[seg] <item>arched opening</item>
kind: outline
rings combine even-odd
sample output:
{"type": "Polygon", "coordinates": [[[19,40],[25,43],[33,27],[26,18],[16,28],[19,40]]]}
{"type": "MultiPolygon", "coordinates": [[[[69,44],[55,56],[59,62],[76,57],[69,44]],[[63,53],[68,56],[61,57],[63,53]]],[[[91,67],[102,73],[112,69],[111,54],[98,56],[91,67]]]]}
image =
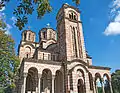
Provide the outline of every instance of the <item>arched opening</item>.
{"type": "Polygon", "coordinates": [[[26,33],[24,33],[24,40],[26,40],[26,33]]]}
{"type": "Polygon", "coordinates": [[[109,76],[106,74],[103,75],[104,83],[104,87],[105,93],[111,93],[110,89],[110,85],[109,76]]]}
{"type": "Polygon", "coordinates": [[[79,79],[78,82],[78,86],[77,84],[78,89],[78,93],[84,93],[84,83],[82,79],[79,79]]]}
{"type": "Polygon", "coordinates": [[[73,20],[74,17],[73,12],[72,14],[71,12],[72,18],[73,20]]]}
{"type": "Polygon", "coordinates": [[[41,84],[41,92],[50,93],[52,93],[52,72],[48,69],[44,69],[42,73],[41,84]]]}
{"type": "Polygon", "coordinates": [[[46,36],[46,32],[43,32],[43,37],[45,40],[46,36]]]}
{"type": "Polygon", "coordinates": [[[75,54],[76,59],[78,57],[77,52],[77,46],[76,35],[76,31],[74,26],[73,29],[73,38],[74,40],[73,39],[74,43],[75,50],[74,48],[75,54]]]}
{"type": "Polygon", "coordinates": [[[31,92],[31,93],[36,92],[37,92],[38,88],[38,70],[35,68],[33,67],[28,70],[28,75],[26,79],[26,93],[31,92]]]}
{"type": "Polygon", "coordinates": [[[58,70],[57,72],[56,70],[55,83],[55,93],[63,93],[63,76],[62,72],[58,70]]]}
{"type": "Polygon", "coordinates": [[[89,80],[90,90],[93,90],[93,78],[91,73],[89,71],[88,76],[89,74],[89,80]]]}
{"type": "Polygon", "coordinates": [[[28,45],[25,49],[25,56],[26,58],[30,58],[31,54],[30,56],[31,52],[31,49],[28,45]]]}
{"type": "Polygon", "coordinates": [[[70,14],[69,13],[69,18],[72,19],[72,15],[70,14]]]}
{"type": "Polygon", "coordinates": [[[83,70],[79,69],[78,68],[77,73],[78,77],[77,75],[78,79],[79,77],[77,85],[78,93],[85,93],[85,79],[83,70]]]}
{"type": "Polygon", "coordinates": [[[31,33],[29,33],[28,37],[28,41],[29,39],[30,41],[31,33]]]}
{"type": "Polygon", "coordinates": [[[103,93],[102,85],[102,81],[101,77],[99,73],[96,73],[95,76],[95,83],[96,93],[103,93]]]}
{"type": "Polygon", "coordinates": [[[76,20],[76,15],[74,15],[74,20],[76,20]]]}

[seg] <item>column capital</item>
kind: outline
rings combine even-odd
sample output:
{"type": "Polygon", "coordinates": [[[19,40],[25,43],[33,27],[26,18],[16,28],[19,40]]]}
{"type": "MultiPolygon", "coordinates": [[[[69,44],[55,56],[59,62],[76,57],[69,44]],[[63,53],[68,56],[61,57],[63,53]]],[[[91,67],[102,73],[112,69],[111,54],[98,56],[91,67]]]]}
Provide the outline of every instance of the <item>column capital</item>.
{"type": "Polygon", "coordinates": [[[55,79],[55,75],[52,75],[52,79],[55,79]]]}
{"type": "Polygon", "coordinates": [[[23,76],[26,77],[27,77],[28,73],[24,73],[23,76]]]}
{"type": "Polygon", "coordinates": [[[42,74],[38,73],[38,78],[41,78],[42,76],[42,74]]]}

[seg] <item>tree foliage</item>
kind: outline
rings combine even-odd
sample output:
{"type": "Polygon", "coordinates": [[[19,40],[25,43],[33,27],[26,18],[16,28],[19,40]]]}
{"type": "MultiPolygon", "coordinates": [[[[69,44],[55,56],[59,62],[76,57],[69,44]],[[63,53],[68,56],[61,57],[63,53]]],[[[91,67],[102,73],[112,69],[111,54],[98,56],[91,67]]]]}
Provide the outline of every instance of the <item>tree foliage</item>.
{"type": "MultiPolygon", "coordinates": [[[[14,46],[14,41],[10,35],[5,34],[5,30],[4,30],[6,26],[4,22],[1,20],[0,19],[0,93],[4,93],[5,92],[1,92],[1,91],[5,91],[5,89],[10,88],[14,88],[15,86],[15,78],[17,73],[17,69],[19,65],[19,60],[17,56],[15,55],[14,46]]],[[[7,91],[6,93],[8,93],[7,91]]]]}
{"type": "MultiPolygon", "coordinates": [[[[37,13],[37,18],[39,19],[43,17],[46,13],[50,13],[52,10],[52,6],[50,4],[50,0],[18,0],[19,4],[14,10],[13,15],[14,13],[17,19],[16,23],[14,24],[20,29],[18,30],[22,30],[28,22],[28,16],[31,15],[32,15],[33,11],[36,11],[37,13]]],[[[7,2],[11,0],[1,0],[2,2],[0,4],[0,10],[4,5],[5,7],[5,3],[3,2],[7,2]]],[[[80,3],[80,0],[71,0],[77,5],[81,4],[80,3]]]]}
{"type": "Polygon", "coordinates": [[[115,73],[112,73],[112,82],[113,92],[116,93],[120,93],[120,70],[116,70],[115,73]]]}

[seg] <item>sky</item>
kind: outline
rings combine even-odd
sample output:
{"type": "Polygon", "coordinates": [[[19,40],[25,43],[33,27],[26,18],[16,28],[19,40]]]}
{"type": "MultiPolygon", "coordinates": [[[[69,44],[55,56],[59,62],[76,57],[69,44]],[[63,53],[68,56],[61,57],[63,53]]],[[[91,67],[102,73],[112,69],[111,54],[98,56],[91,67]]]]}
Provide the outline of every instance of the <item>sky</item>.
{"type": "MultiPolygon", "coordinates": [[[[98,66],[112,67],[111,72],[113,72],[117,69],[120,69],[120,0],[81,0],[80,4],[81,5],[77,6],[72,2],[72,0],[50,0],[51,5],[53,9],[51,13],[47,13],[42,19],[37,19],[36,14],[36,12],[33,13],[33,15],[29,16],[29,22],[23,30],[28,29],[28,26],[32,31],[36,32],[37,37],[36,40],[38,43],[38,33],[40,29],[47,26],[48,23],[51,25],[49,26],[56,30],[56,15],[59,9],[61,8],[62,4],[67,3],[70,5],[77,7],[81,12],[81,19],[83,26],[83,30],[85,41],[85,45],[86,49],[93,60],[93,65],[98,66]]],[[[19,42],[20,44],[21,36],[21,32],[23,31],[19,31],[17,27],[14,26],[16,19],[15,15],[13,15],[13,11],[16,7],[18,4],[17,0],[10,0],[10,2],[5,4],[7,4],[8,5],[1,10],[0,11],[0,18],[3,17],[4,17],[4,21],[6,22],[7,26],[6,30],[7,30],[6,34],[8,34],[12,35],[12,36],[15,41],[15,47],[16,53],[17,53],[19,42]]]]}

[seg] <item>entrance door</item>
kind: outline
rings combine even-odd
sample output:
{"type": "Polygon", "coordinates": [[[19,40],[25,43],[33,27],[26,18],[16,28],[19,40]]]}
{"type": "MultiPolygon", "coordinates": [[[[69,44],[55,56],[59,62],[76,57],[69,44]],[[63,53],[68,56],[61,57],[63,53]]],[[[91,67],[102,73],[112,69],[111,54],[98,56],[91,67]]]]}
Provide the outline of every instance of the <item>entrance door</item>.
{"type": "Polygon", "coordinates": [[[78,89],[78,93],[84,93],[84,84],[82,79],[79,79],[78,82],[78,86],[77,84],[78,89]]]}

